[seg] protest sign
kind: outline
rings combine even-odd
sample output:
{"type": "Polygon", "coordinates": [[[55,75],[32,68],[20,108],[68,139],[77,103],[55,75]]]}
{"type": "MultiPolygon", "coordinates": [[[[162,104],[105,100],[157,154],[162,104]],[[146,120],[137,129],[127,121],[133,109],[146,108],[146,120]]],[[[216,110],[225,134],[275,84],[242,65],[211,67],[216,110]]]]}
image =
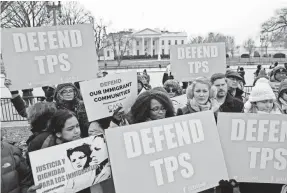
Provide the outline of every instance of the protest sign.
{"type": "Polygon", "coordinates": [[[7,73],[7,78],[12,80],[11,90],[16,90],[39,87],[47,85],[88,80],[96,77],[98,69],[98,64],[92,26],[88,24],[82,24],[80,25],[50,26],[46,27],[18,28],[3,29],[2,32],[2,50],[4,63],[7,73]]]}
{"type": "Polygon", "coordinates": [[[198,77],[211,77],[212,74],[217,73],[225,73],[226,69],[226,60],[225,43],[207,43],[205,44],[194,44],[171,46],[170,51],[171,49],[171,58],[170,56],[172,74],[174,78],[180,81],[190,81],[198,77]]]}
{"type": "Polygon", "coordinates": [[[80,86],[86,110],[88,116],[88,120],[91,121],[97,120],[102,118],[112,116],[115,110],[122,106],[125,112],[130,108],[135,101],[137,97],[137,76],[136,71],[130,71],[124,73],[109,75],[102,78],[92,80],[88,81],[80,82],[80,86]]]}
{"type": "Polygon", "coordinates": [[[82,139],[36,151],[29,153],[33,176],[35,184],[42,184],[42,188],[36,192],[39,193],[47,193],[51,192],[56,193],[62,193],[66,192],[73,193],[94,185],[110,178],[111,172],[106,144],[103,134],[82,139]]]}
{"type": "Polygon", "coordinates": [[[187,98],[186,94],[182,95],[176,97],[170,98],[173,104],[175,112],[178,112],[176,111],[180,108],[184,108],[182,107],[186,106],[187,102],[187,98]]]}
{"type": "Polygon", "coordinates": [[[287,122],[286,115],[258,114],[219,113],[218,120],[218,128],[229,175],[230,178],[242,182],[272,183],[287,184],[287,170],[286,166],[287,160],[287,122]]]}
{"type": "Polygon", "coordinates": [[[214,114],[210,111],[209,111],[153,121],[132,125],[125,126],[118,129],[114,129],[106,130],[106,134],[115,187],[117,193],[174,193],[187,192],[191,193],[198,192],[217,186],[220,180],[228,178],[218,133],[215,125],[214,114]]]}

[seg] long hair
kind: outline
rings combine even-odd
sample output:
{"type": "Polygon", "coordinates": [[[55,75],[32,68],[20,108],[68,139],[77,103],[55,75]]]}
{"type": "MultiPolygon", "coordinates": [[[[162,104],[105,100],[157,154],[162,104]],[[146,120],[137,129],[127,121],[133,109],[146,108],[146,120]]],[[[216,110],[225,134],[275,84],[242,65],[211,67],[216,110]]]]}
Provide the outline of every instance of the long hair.
{"type": "Polygon", "coordinates": [[[65,124],[67,120],[73,117],[76,117],[74,113],[68,110],[58,110],[53,116],[51,119],[49,127],[49,131],[53,132],[55,134],[60,132],[61,134],[63,127],[64,129],[65,124]]]}
{"type": "Polygon", "coordinates": [[[167,80],[164,84],[163,86],[166,90],[170,88],[168,87],[173,87],[171,88],[176,89],[176,96],[178,96],[182,94],[182,88],[180,86],[178,81],[171,79],[169,80],[167,80]]]}
{"type": "Polygon", "coordinates": [[[133,117],[133,123],[138,123],[145,122],[150,116],[150,104],[152,99],[154,99],[161,103],[164,107],[166,110],[166,118],[169,117],[173,117],[174,115],[174,110],[172,102],[166,93],[162,92],[158,90],[151,89],[151,90],[146,91],[138,96],[137,100],[135,102],[131,108],[131,112],[133,117]]]}
{"type": "Polygon", "coordinates": [[[31,106],[27,109],[27,118],[32,128],[31,131],[34,133],[43,131],[47,129],[49,125],[49,122],[51,118],[55,113],[57,111],[56,107],[54,103],[44,102],[39,102],[31,106]]]}
{"type": "Polygon", "coordinates": [[[67,156],[71,162],[70,156],[71,158],[71,155],[75,152],[80,152],[84,153],[84,154],[87,158],[87,160],[84,166],[84,168],[90,167],[89,166],[89,164],[91,161],[92,160],[90,156],[92,152],[90,148],[90,145],[84,143],[83,145],[75,147],[75,148],[68,149],[67,152],[67,156]]]}

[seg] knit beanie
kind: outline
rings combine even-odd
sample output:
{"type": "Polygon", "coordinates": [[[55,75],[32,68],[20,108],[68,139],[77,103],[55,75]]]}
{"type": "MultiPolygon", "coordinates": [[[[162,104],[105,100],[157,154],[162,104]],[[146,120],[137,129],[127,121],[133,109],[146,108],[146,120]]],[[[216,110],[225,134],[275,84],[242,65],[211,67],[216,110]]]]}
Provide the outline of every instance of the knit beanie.
{"type": "Polygon", "coordinates": [[[276,98],[275,94],[274,94],[272,89],[268,82],[266,82],[266,79],[262,78],[258,80],[256,84],[253,88],[249,97],[249,101],[252,102],[256,102],[266,100],[276,100],[276,98]]]}
{"type": "Polygon", "coordinates": [[[275,81],[276,80],[275,75],[279,72],[285,72],[287,75],[287,69],[286,71],[285,67],[281,66],[276,66],[278,67],[275,67],[271,73],[270,77],[271,76],[274,76],[275,81]]]}

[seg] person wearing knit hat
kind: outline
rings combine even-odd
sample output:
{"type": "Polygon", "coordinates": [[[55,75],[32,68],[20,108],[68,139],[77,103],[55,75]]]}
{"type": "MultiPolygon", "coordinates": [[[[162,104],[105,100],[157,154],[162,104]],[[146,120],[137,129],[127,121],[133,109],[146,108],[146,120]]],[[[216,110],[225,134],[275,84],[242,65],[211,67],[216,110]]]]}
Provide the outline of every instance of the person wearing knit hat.
{"type": "Polygon", "coordinates": [[[278,67],[275,67],[271,73],[270,78],[270,84],[272,88],[274,93],[275,93],[276,97],[278,97],[278,91],[280,83],[287,78],[287,71],[284,67],[280,66],[276,66],[278,67]]]}
{"type": "Polygon", "coordinates": [[[253,88],[249,97],[249,100],[246,102],[244,112],[249,113],[267,113],[278,114],[282,114],[276,103],[275,104],[276,97],[274,93],[267,80],[263,78],[262,78],[258,80],[256,84],[253,88]]]}
{"type": "Polygon", "coordinates": [[[180,96],[182,93],[182,88],[180,86],[178,81],[170,79],[171,80],[167,80],[164,84],[163,87],[166,91],[171,99],[173,97],[180,96]]]}
{"type": "Polygon", "coordinates": [[[267,79],[268,81],[269,79],[269,77],[268,77],[266,72],[265,69],[261,69],[257,77],[254,79],[253,85],[254,87],[258,79],[263,78],[267,79]]]}
{"type": "Polygon", "coordinates": [[[228,92],[234,97],[242,101],[243,101],[243,99],[242,94],[245,92],[243,91],[239,88],[239,82],[242,81],[243,81],[243,79],[239,74],[238,72],[232,71],[231,72],[227,72],[226,75],[226,79],[228,87],[228,92]]]}
{"type": "Polygon", "coordinates": [[[142,79],[142,76],[141,75],[137,75],[138,87],[138,94],[142,93],[143,92],[147,90],[145,89],[144,86],[142,79]]]}
{"type": "Polygon", "coordinates": [[[279,89],[277,101],[279,106],[280,106],[281,111],[285,114],[287,114],[287,79],[284,80],[284,82],[283,80],[279,86],[279,89]]]}

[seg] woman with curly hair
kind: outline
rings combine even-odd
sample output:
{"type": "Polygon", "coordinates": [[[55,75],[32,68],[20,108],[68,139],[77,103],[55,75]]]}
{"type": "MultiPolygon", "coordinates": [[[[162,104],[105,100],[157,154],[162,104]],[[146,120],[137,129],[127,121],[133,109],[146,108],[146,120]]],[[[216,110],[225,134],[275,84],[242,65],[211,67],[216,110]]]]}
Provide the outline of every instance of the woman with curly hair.
{"type": "Polygon", "coordinates": [[[170,79],[171,80],[167,80],[164,84],[163,86],[166,91],[167,91],[170,98],[182,95],[182,88],[180,86],[178,81],[170,79]]]}
{"type": "Polygon", "coordinates": [[[174,115],[174,110],[172,102],[169,98],[167,94],[163,92],[156,89],[151,89],[139,95],[133,106],[131,108],[131,113],[133,118],[133,122],[134,124],[154,120],[162,119],[175,116],[174,115]]]}

